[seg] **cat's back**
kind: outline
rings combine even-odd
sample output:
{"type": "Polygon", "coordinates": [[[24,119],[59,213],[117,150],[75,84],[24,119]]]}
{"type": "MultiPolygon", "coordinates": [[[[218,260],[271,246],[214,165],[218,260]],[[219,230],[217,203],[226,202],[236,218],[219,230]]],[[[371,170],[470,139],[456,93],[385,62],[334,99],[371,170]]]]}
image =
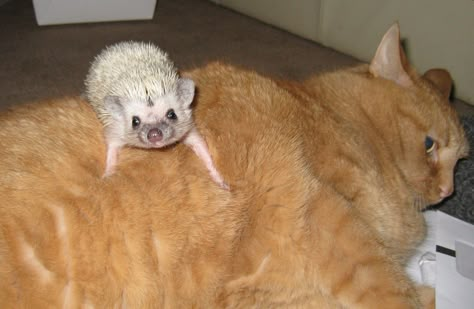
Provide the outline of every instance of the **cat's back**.
{"type": "Polygon", "coordinates": [[[20,105],[1,112],[0,119],[4,125],[0,131],[0,143],[1,147],[0,154],[2,158],[0,164],[4,167],[8,166],[12,169],[18,168],[18,170],[24,169],[25,164],[32,169],[68,167],[68,162],[62,161],[68,159],[73,151],[82,147],[89,147],[96,152],[92,153],[86,159],[95,160],[83,165],[96,166],[104,148],[101,143],[101,133],[99,125],[90,107],[85,101],[71,97],[20,105]],[[56,166],[44,166],[49,163],[56,166]]]}
{"type": "MultiPolygon", "coordinates": [[[[243,232],[260,205],[304,202],[312,179],[305,171],[298,121],[291,121],[282,127],[281,119],[295,119],[297,109],[294,101],[271,80],[250,72],[218,64],[192,72],[198,86],[196,109],[196,125],[205,137],[215,160],[231,186],[231,193],[215,186],[202,165],[189,149],[179,144],[163,150],[124,149],[117,172],[109,178],[102,178],[105,150],[100,123],[88,103],[78,98],[68,98],[17,107],[0,115],[5,126],[1,128],[0,174],[0,224],[2,228],[0,238],[0,308],[13,305],[29,307],[90,305],[106,307],[124,304],[141,307],[212,307],[224,282],[259,263],[268,252],[262,247],[247,265],[242,265],[235,259],[236,247],[240,246],[243,232]],[[240,266],[233,270],[235,261],[240,266]]],[[[287,229],[294,223],[277,222],[287,229]]],[[[252,242],[250,233],[245,239],[252,242]]]]}
{"type": "Polygon", "coordinates": [[[228,193],[213,186],[205,171],[184,146],[162,151],[124,150],[122,166],[113,177],[101,178],[105,155],[101,126],[90,106],[79,98],[62,98],[55,100],[17,107],[0,115],[4,127],[0,128],[0,227],[0,308],[25,307],[32,308],[88,306],[110,307],[126,304],[143,308],[191,306],[198,303],[204,306],[213,301],[209,293],[221,280],[236,229],[235,214],[239,210],[226,206],[229,202],[228,193]],[[207,254],[216,250],[223,255],[211,256],[207,254]],[[183,162],[190,162],[189,166],[183,166],[183,162]]]}

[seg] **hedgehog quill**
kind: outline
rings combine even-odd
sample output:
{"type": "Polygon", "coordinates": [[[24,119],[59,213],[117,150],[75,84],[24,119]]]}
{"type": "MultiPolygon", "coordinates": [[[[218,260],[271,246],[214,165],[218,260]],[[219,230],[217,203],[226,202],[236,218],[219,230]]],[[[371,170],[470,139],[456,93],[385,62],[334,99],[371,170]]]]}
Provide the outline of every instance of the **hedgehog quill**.
{"type": "Polygon", "coordinates": [[[104,49],[93,61],[85,81],[85,95],[104,126],[104,132],[107,149],[106,167],[104,177],[112,175],[117,162],[120,149],[126,145],[143,148],[161,148],[172,144],[181,141],[192,149],[205,165],[214,181],[222,187],[229,189],[214,164],[206,143],[193,123],[191,104],[194,98],[195,86],[191,79],[179,77],[177,70],[167,54],[158,47],[150,43],[134,42],[120,42],[104,49]]]}

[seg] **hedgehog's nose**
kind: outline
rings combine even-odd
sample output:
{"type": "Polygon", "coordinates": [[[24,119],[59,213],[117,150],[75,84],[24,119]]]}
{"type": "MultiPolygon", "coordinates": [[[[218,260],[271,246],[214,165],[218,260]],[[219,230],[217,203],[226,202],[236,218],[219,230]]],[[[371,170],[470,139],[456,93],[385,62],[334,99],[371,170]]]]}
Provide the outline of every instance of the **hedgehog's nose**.
{"type": "Polygon", "coordinates": [[[149,142],[154,143],[161,141],[163,137],[163,133],[160,129],[156,128],[152,128],[154,129],[150,129],[147,134],[147,138],[149,142]]]}

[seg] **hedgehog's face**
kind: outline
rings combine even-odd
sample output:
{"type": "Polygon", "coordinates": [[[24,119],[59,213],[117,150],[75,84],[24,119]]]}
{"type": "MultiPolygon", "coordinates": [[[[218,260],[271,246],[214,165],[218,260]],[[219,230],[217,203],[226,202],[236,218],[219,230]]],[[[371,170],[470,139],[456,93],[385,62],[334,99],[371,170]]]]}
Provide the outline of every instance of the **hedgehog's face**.
{"type": "Polygon", "coordinates": [[[160,148],[176,142],[182,139],[186,133],[188,133],[192,126],[192,111],[190,107],[194,94],[194,84],[191,80],[185,79],[179,79],[177,90],[161,96],[150,98],[146,101],[115,97],[115,101],[119,101],[120,118],[120,122],[126,124],[122,127],[124,132],[123,139],[124,144],[145,148],[160,148]]]}

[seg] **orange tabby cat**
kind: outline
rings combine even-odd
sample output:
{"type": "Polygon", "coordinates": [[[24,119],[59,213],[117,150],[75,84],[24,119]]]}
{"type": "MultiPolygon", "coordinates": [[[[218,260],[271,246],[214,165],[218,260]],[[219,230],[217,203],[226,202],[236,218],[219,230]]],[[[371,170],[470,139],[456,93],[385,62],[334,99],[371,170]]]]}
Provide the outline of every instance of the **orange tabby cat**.
{"type": "Polygon", "coordinates": [[[411,250],[423,236],[424,224],[418,210],[450,194],[452,187],[452,170],[457,159],[467,153],[467,145],[455,114],[446,101],[451,79],[444,70],[430,71],[421,77],[408,67],[399,48],[398,27],[394,26],[387,33],[370,65],[317,76],[303,83],[274,81],[254,73],[217,63],[186,73],[197,83],[196,124],[206,139],[215,162],[233,191],[225,191],[214,184],[203,167],[188,149],[181,145],[162,150],[124,149],[116,174],[102,179],[104,149],[100,126],[88,104],[76,97],[18,107],[1,115],[0,141],[0,308],[84,307],[97,308],[279,307],[338,308],[415,308],[431,305],[432,295],[416,288],[404,272],[403,265],[411,250]]]}

